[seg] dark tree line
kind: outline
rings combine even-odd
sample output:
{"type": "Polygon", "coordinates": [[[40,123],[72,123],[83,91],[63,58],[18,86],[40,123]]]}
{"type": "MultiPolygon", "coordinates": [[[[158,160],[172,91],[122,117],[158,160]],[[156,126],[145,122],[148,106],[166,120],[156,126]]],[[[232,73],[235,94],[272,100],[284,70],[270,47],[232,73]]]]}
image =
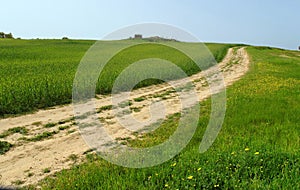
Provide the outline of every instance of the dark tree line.
{"type": "Polygon", "coordinates": [[[0,32],[0,38],[9,38],[13,39],[14,38],[12,34],[12,33],[5,34],[4,32],[0,32]]]}

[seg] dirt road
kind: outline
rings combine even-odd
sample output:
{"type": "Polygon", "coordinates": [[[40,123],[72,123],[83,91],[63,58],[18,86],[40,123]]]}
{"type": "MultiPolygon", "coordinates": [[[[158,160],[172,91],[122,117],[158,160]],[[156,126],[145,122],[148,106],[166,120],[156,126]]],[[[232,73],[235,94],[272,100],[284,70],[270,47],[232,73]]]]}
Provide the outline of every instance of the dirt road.
{"type": "MultiPolygon", "coordinates": [[[[39,111],[35,113],[12,118],[9,118],[0,120],[0,134],[10,131],[15,131],[0,140],[9,142],[14,145],[10,150],[3,155],[0,155],[0,185],[25,185],[35,183],[46,176],[63,169],[71,167],[75,163],[80,163],[85,157],[85,153],[91,149],[81,137],[74,118],[74,110],[72,105],[68,105],[39,111]],[[22,131],[13,130],[17,127],[22,127],[22,131]]],[[[137,120],[143,122],[147,121],[145,126],[165,117],[159,115],[151,114],[149,110],[149,106],[154,103],[159,103],[164,106],[166,115],[168,115],[179,112],[182,108],[180,101],[174,90],[169,84],[160,84],[135,90],[130,93],[130,99],[124,106],[127,110],[119,110],[116,114],[123,118],[125,123],[127,116],[132,116],[137,120]]],[[[247,72],[249,65],[249,58],[245,48],[231,48],[222,62],[215,66],[221,70],[224,78],[225,85],[228,86],[239,79],[247,72]]],[[[108,130],[110,135],[116,138],[121,138],[132,137],[132,130],[136,129],[134,124],[128,123],[126,124],[133,128],[130,130],[123,127],[115,115],[116,110],[112,105],[111,96],[98,96],[95,100],[98,110],[98,117],[101,122],[108,130]]],[[[209,76],[213,77],[215,68],[211,68],[188,78],[192,81],[200,101],[212,95],[205,76],[209,76]]],[[[180,84],[184,82],[184,79],[173,82],[180,84]]],[[[136,127],[141,129],[141,126],[136,127]]]]}

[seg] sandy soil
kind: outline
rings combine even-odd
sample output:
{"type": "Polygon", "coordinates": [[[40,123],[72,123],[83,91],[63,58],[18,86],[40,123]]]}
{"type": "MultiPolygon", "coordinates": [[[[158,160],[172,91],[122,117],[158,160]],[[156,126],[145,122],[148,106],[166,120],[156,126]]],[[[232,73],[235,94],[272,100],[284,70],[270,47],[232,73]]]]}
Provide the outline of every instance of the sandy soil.
{"type": "MultiPolygon", "coordinates": [[[[39,111],[35,113],[12,118],[0,119],[0,134],[12,128],[19,127],[24,127],[29,131],[25,134],[14,133],[0,140],[7,141],[15,146],[3,155],[0,155],[0,185],[23,185],[34,184],[45,177],[63,169],[68,168],[83,161],[86,153],[90,151],[90,147],[85,142],[80,134],[74,118],[74,110],[73,105],[68,105],[39,111]],[[36,137],[46,132],[51,133],[50,137],[38,140],[36,137]]],[[[186,92],[186,96],[184,106],[174,90],[170,84],[161,84],[138,89],[130,92],[130,104],[121,108],[103,109],[103,106],[112,105],[112,101],[110,96],[99,96],[94,101],[96,107],[101,109],[97,115],[97,117],[107,130],[111,136],[117,139],[123,139],[129,137],[134,138],[132,132],[138,130],[142,130],[145,126],[163,119],[168,115],[179,112],[184,108],[189,107],[200,101],[212,95],[207,81],[219,81],[216,72],[218,69],[222,72],[226,86],[230,85],[244,75],[247,71],[249,67],[249,57],[244,47],[237,49],[230,49],[222,62],[215,66],[209,69],[194,75],[186,79],[172,81],[173,85],[182,87],[182,92],[186,92]],[[198,97],[197,101],[188,98],[189,89],[186,85],[187,81],[191,81],[195,87],[198,97]],[[161,110],[164,107],[165,114],[161,114],[161,110]],[[138,122],[144,122],[142,125],[138,122]],[[135,118],[134,121],[130,117],[135,118]]]]}

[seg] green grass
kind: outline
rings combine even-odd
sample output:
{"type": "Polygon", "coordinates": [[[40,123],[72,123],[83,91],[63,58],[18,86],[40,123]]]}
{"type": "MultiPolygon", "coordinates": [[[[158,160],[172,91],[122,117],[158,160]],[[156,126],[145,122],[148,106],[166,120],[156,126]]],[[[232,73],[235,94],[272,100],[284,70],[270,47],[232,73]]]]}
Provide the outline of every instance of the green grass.
{"type": "Polygon", "coordinates": [[[74,162],[76,162],[78,159],[79,158],[78,155],[74,154],[72,154],[67,158],[70,160],[74,162]]]}
{"type": "Polygon", "coordinates": [[[122,102],[121,102],[117,105],[121,108],[124,108],[132,105],[132,101],[130,100],[122,102]]]}
{"type": "MultiPolygon", "coordinates": [[[[0,117],[5,117],[26,112],[31,112],[43,108],[70,103],[72,98],[72,88],[73,82],[77,68],[81,59],[89,48],[96,41],[78,40],[18,40],[0,39],[0,50],[0,117]]],[[[180,52],[162,45],[149,44],[141,46],[135,46],[119,53],[109,62],[108,66],[100,76],[98,84],[96,89],[96,93],[110,93],[113,82],[116,77],[122,70],[125,67],[134,61],[144,58],[156,57],[165,59],[173,62],[183,68],[189,75],[199,71],[199,68],[195,67],[187,57],[183,56],[180,52]]],[[[218,61],[223,58],[228,48],[234,45],[218,44],[207,44],[218,61]]],[[[146,80],[138,85],[137,87],[145,86],[161,82],[157,80],[146,80]]],[[[128,43],[128,41],[121,41],[117,42],[101,42],[106,44],[117,43],[128,43]]],[[[190,44],[182,43],[183,46],[190,44]]]]}
{"type": "Polygon", "coordinates": [[[57,125],[59,123],[48,123],[43,126],[46,128],[51,128],[57,125]]]}
{"type": "Polygon", "coordinates": [[[0,134],[0,138],[4,138],[10,135],[17,133],[24,135],[28,134],[28,129],[24,127],[13,127],[15,128],[11,128],[5,131],[0,134]]]}
{"type": "Polygon", "coordinates": [[[51,172],[50,168],[45,168],[44,170],[43,168],[43,173],[50,173],[51,172]]]}
{"type": "Polygon", "coordinates": [[[141,102],[147,99],[146,97],[137,97],[139,98],[134,98],[134,101],[137,102],[141,102]]]}
{"type": "Polygon", "coordinates": [[[45,108],[51,106],[68,103],[71,101],[72,85],[73,79],[75,75],[76,69],[79,62],[86,51],[95,41],[71,40],[14,40],[0,39],[0,67],[1,71],[0,76],[0,116],[4,116],[6,114],[19,114],[19,113],[32,111],[39,108],[45,108]]]}
{"type": "MultiPolygon", "coordinates": [[[[169,61],[173,63],[179,67],[189,76],[196,73],[200,71],[200,68],[188,57],[184,54],[171,46],[176,46],[186,48],[198,48],[200,44],[194,43],[186,43],[170,42],[163,45],[150,43],[135,45],[120,52],[115,55],[108,63],[104,68],[103,72],[99,75],[98,83],[96,89],[96,93],[103,94],[110,93],[114,84],[115,79],[119,76],[121,72],[131,64],[137,61],[145,59],[153,58],[157,58],[169,61]]],[[[231,47],[234,45],[222,44],[207,44],[207,47],[211,50],[212,54],[216,59],[217,61],[221,61],[224,57],[229,47],[231,47]]],[[[165,80],[177,79],[181,77],[178,74],[170,72],[163,64],[158,65],[160,66],[155,67],[156,71],[160,76],[164,76],[165,80]]],[[[208,61],[209,58],[206,51],[199,50],[199,56],[197,59],[201,61],[202,68],[207,68],[213,64],[212,60],[208,61]]],[[[148,79],[138,83],[135,87],[136,88],[162,83],[164,81],[157,79],[148,79]]],[[[141,68],[135,68],[135,72],[131,73],[131,75],[126,78],[126,82],[130,84],[130,81],[140,77],[145,71],[141,68]]],[[[126,91],[131,90],[131,86],[127,86],[125,84],[118,87],[115,91],[126,91]]],[[[127,44],[129,41],[123,41],[119,42],[113,42],[116,43],[120,43],[127,44]]],[[[105,51],[111,51],[109,49],[105,51]]]]}
{"type": "Polygon", "coordinates": [[[16,180],[12,182],[12,184],[19,185],[21,185],[25,183],[25,181],[21,180],[16,180]]]}
{"type": "Polygon", "coordinates": [[[0,156],[3,154],[7,153],[6,152],[10,150],[10,149],[13,145],[8,142],[4,141],[0,141],[0,156]]]}
{"type": "Polygon", "coordinates": [[[143,107],[130,107],[130,111],[131,110],[135,112],[140,112],[142,108],[143,107]]]}
{"type": "MultiPolygon", "coordinates": [[[[150,133],[147,133],[141,137],[137,139],[128,141],[127,145],[133,147],[140,147],[138,148],[149,147],[154,146],[162,143],[166,141],[174,132],[178,126],[178,124],[180,117],[181,114],[180,113],[176,113],[169,116],[168,116],[166,120],[164,120],[160,127],[154,131],[150,133]]],[[[157,124],[153,124],[154,126],[157,124]]]]}
{"type": "Polygon", "coordinates": [[[76,130],[74,129],[70,130],[66,133],[70,134],[76,132],[76,130]]]}
{"type": "Polygon", "coordinates": [[[58,131],[52,131],[50,132],[51,131],[46,131],[42,133],[30,138],[27,138],[24,140],[36,142],[39,141],[43,141],[41,140],[47,139],[58,133],[58,131]]]}
{"type": "Polygon", "coordinates": [[[61,130],[65,130],[70,128],[72,126],[68,125],[66,126],[59,126],[59,128],[57,129],[61,130]]]}
{"type": "Polygon", "coordinates": [[[111,105],[108,105],[100,107],[97,111],[97,113],[102,113],[100,112],[110,110],[114,107],[111,105]]]}
{"type": "Polygon", "coordinates": [[[37,126],[43,125],[42,124],[42,122],[40,121],[36,122],[33,122],[32,125],[37,126]]]}
{"type": "MultiPolygon", "coordinates": [[[[42,189],[300,189],[300,154],[299,150],[300,146],[300,96],[300,64],[300,53],[296,52],[277,49],[257,47],[248,47],[247,50],[251,56],[252,62],[250,70],[247,75],[237,82],[227,90],[227,109],[224,124],[218,138],[210,149],[203,154],[199,154],[199,146],[210,116],[210,99],[201,103],[201,115],[197,131],[188,146],[178,155],[169,161],[158,166],[141,169],[131,169],[114,165],[92,154],[87,155],[88,161],[69,170],[64,170],[56,174],[54,178],[50,177],[41,182],[42,189]],[[290,58],[282,57],[281,55],[289,56],[290,58]]],[[[160,128],[144,136],[142,140],[128,140],[130,146],[145,147],[163,142],[176,128],[180,114],[174,114],[167,119],[160,128]]]]}

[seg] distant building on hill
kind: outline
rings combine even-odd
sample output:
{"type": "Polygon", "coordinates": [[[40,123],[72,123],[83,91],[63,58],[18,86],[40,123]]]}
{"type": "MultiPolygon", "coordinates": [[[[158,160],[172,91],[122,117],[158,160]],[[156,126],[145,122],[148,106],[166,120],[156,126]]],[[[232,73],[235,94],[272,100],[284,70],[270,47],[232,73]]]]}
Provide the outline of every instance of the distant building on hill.
{"type": "Polygon", "coordinates": [[[152,36],[154,37],[143,38],[146,40],[152,42],[168,41],[173,41],[178,42],[178,40],[174,39],[165,38],[157,36],[152,36]]]}
{"type": "Polygon", "coordinates": [[[142,39],[143,38],[141,34],[135,34],[134,37],[134,39],[142,39]]]}
{"type": "Polygon", "coordinates": [[[179,41],[175,39],[171,39],[160,37],[161,36],[146,37],[143,38],[142,34],[136,34],[132,37],[127,38],[133,40],[137,39],[141,39],[151,42],[155,42],[166,41],[170,41],[179,42],[179,41]]]}

